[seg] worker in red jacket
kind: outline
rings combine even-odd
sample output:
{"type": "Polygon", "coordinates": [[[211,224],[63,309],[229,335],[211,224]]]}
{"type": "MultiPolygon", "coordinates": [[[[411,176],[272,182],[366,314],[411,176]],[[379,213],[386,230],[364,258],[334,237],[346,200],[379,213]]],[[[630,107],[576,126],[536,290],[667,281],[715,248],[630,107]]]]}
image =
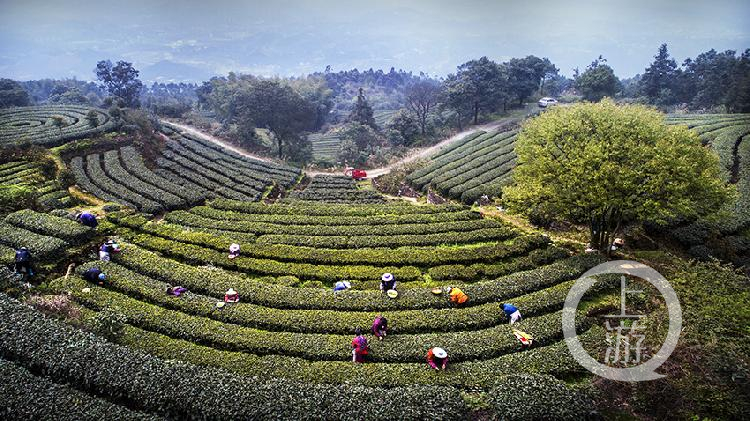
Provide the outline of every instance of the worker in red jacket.
{"type": "Polygon", "coordinates": [[[351,344],[353,349],[352,352],[352,361],[355,363],[364,363],[365,359],[368,354],[368,347],[367,340],[362,333],[361,329],[357,328],[355,332],[356,335],[351,344]]]}

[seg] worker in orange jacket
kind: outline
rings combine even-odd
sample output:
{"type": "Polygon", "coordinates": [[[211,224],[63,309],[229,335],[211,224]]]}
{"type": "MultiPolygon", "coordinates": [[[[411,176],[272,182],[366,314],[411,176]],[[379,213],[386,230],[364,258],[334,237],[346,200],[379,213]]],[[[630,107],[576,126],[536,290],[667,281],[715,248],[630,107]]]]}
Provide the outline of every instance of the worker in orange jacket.
{"type": "Polygon", "coordinates": [[[449,287],[447,291],[448,292],[450,301],[455,305],[458,306],[462,305],[467,302],[469,298],[460,288],[454,287],[449,287]]]}

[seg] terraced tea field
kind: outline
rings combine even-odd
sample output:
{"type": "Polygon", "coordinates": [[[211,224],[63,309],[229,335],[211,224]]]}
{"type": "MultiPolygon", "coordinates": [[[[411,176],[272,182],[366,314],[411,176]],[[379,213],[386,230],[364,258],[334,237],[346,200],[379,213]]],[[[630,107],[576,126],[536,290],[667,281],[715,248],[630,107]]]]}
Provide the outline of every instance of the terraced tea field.
{"type": "Polygon", "coordinates": [[[333,203],[350,203],[354,204],[383,203],[384,199],[380,194],[373,190],[366,190],[358,188],[356,181],[349,177],[342,176],[320,175],[315,175],[303,191],[294,191],[289,194],[288,200],[300,200],[333,203]]]}
{"type": "Polygon", "coordinates": [[[678,228],[674,232],[675,237],[682,243],[691,248],[691,252],[698,257],[704,257],[715,253],[706,246],[710,231],[715,230],[721,234],[735,262],[740,265],[750,263],[750,114],[728,114],[724,115],[698,115],[668,116],[667,121],[671,124],[684,124],[697,133],[705,144],[717,152],[723,172],[723,177],[729,182],[736,185],[738,194],[736,202],[723,209],[727,215],[716,222],[701,221],[678,228]]]}
{"type": "Polygon", "coordinates": [[[312,145],[312,152],[314,162],[336,163],[340,145],[342,140],[337,134],[324,134],[316,133],[310,135],[308,138],[312,145]]]}
{"type": "MultiPolygon", "coordinates": [[[[502,222],[486,219],[464,207],[454,206],[281,204],[268,205],[217,199],[206,206],[168,213],[162,222],[153,222],[137,215],[112,215],[125,250],[112,262],[90,262],[78,270],[97,265],[111,276],[107,287],[89,284],[77,277],[57,280],[55,286],[71,292],[78,302],[95,312],[114,305],[127,316],[128,327],[121,343],[168,359],[179,348],[181,359],[199,365],[218,367],[243,375],[337,384],[346,382],[377,386],[399,386],[440,384],[460,386],[489,385],[508,372],[564,375],[578,370],[561,341],[560,309],[573,279],[600,261],[600,257],[572,257],[541,236],[525,235],[502,222]],[[357,326],[367,330],[378,312],[386,316],[393,330],[385,342],[371,341],[370,364],[351,365],[350,337],[357,326]],[[540,346],[519,356],[516,340],[502,316],[500,302],[511,302],[524,310],[523,329],[535,336],[540,346]],[[441,346],[450,352],[453,369],[438,377],[425,368],[424,355],[431,346],[441,346]],[[464,308],[452,308],[445,295],[434,296],[430,288],[447,285],[460,286],[472,299],[464,308]],[[394,273],[402,292],[397,299],[389,299],[377,289],[381,273],[394,273]],[[217,311],[215,304],[231,286],[241,295],[241,303],[217,311]],[[164,294],[166,286],[180,284],[191,292],[177,300],[164,294]],[[352,282],[352,290],[334,293],[330,286],[339,279],[352,282]],[[232,242],[241,243],[241,257],[227,260],[226,251],[232,242]]],[[[587,330],[590,322],[581,317],[579,328],[587,330]]]]}
{"type": "Polygon", "coordinates": [[[424,190],[429,187],[435,189],[444,195],[461,201],[468,204],[472,203],[482,196],[497,197],[501,195],[502,187],[511,181],[510,176],[516,162],[514,147],[517,131],[499,131],[479,132],[469,135],[433,156],[426,166],[410,174],[407,178],[413,185],[424,190]]]}
{"type": "Polygon", "coordinates": [[[0,165],[0,187],[3,191],[24,190],[30,190],[35,201],[40,208],[47,209],[54,209],[67,207],[73,205],[74,201],[58,180],[52,179],[44,174],[39,163],[24,161],[13,161],[0,165]]]}
{"type": "Polygon", "coordinates": [[[41,106],[10,108],[0,110],[0,145],[28,143],[47,146],[56,146],[72,140],[83,138],[110,131],[114,129],[114,123],[109,115],[103,110],[80,106],[67,105],[63,106],[41,106]],[[88,113],[92,113],[96,120],[89,120],[88,113]],[[55,122],[56,118],[59,122],[59,127],[55,122]]]}
{"type": "Polygon", "coordinates": [[[142,158],[132,146],[102,153],[73,158],[69,164],[78,185],[84,190],[102,199],[122,204],[149,213],[156,213],[167,209],[184,208],[210,198],[218,197],[252,201],[257,201],[274,185],[289,189],[297,180],[301,173],[298,169],[245,157],[197,137],[167,129],[171,136],[161,157],[157,161],[157,169],[148,169],[142,158]]]}

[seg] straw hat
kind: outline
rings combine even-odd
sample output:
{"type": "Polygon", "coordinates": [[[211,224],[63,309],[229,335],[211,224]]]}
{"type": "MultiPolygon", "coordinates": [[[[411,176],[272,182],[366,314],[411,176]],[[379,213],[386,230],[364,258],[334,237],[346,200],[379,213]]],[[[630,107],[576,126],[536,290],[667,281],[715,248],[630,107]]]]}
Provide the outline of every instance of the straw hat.
{"type": "Polygon", "coordinates": [[[447,352],[443,349],[439,347],[435,347],[434,349],[433,347],[433,354],[438,358],[446,358],[447,356],[447,352]]]}
{"type": "Polygon", "coordinates": [[[389,282],[393,280],[393,275],[390,273],[384,273],[381,278],[383,280],[381,281],[389,282]]]}
{"type": "Polygon", "coordinates": [[[238,293],[232,288],[230,288],[226,293],[226,295],[235,295],[238,293]]]}
{"type": "Polygon", "coordinates": [[[240,249],[240,245],[236,243],[234,243],[230,245],[229,250],[231,252],[238,252],[240,249]]]}

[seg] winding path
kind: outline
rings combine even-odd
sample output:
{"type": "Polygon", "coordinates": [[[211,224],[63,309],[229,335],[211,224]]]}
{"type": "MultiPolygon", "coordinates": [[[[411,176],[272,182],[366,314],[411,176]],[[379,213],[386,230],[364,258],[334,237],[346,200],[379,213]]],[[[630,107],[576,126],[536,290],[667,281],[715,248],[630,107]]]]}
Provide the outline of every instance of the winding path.
{"type": "MultiPolygon", "coordinates": [[[[515,117],[507,117],[486,124],[473,126],[451,136],[430,147],[417,149],[412,150],[410,154],[396,162],[385,167],[367,170],[368,178],[373,178],[390,173],[392,169],[399,166],[421,158],[426,158],[437,153],[442,149],[463,138],[468,135],[481,131],[488,131],[520,121],[523,118],[515,117]]],[[[247,157],[267,162],[275,162],[270,159],[249,153],[241,148],[232,145],[221,139],[190,126],[171,121],[167,121],[171,124],[191,134],[202,138],[247,157]]],[[[309,176],[339,174],[338,172],[324,171],[305,171],[309,176]]]]}

